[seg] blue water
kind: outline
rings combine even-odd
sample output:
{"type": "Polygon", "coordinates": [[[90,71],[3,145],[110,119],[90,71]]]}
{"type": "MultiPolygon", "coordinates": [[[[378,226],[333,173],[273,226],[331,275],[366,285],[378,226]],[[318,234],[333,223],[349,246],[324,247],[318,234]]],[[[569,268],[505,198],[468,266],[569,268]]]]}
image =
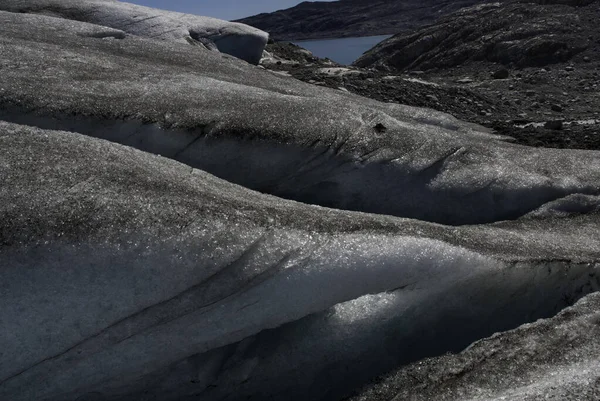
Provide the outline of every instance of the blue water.
{"type": "Polygon", "coordinates": [[[326,57],[340,64],[349,65],[361,56],[365,52],[369,50],[380,42],[390,37],[392,35],[383,35],[381,36],[359,37],[336,39],[331,39],[304,41],[295,41],[294,43],[310,51],[316,56],[322,58],[326,57]]]}

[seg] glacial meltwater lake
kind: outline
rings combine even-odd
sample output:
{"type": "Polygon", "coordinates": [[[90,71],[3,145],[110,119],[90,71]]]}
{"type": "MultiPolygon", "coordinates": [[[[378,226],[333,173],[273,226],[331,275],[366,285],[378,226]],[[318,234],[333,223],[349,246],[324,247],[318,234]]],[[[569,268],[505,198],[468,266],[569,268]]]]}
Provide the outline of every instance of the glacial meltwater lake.
{"type": "Polygon", "coordinates": [[[380,42],[390,37],[392,35],[379,35],[381,36],[355,37],[336,39],[328,39],[304,41],[294,41],[294,43],[310,51],[316,56],[322,58],[326,57],[340,64],[349,65],[357,59],[364,53],[380,42]]]}

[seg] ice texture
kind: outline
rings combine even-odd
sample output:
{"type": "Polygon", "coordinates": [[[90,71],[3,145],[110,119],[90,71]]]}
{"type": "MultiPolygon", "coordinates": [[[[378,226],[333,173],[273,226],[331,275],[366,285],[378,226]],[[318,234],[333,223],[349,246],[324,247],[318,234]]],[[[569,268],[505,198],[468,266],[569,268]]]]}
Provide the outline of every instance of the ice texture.
{"type": "MultiPolygon", "coordinates": [[[[110,142],[76,134],[0,123],[0,176],[3,180],[0,207],[0,281],[2,288],[0,347],[4,364],[0,365],[0,400],[74,400],[94,394],[101,399],[121,399],[145,391],[167,400],[211,389],[214,381],[241,381],[221,387],[213,397],[287,393],[310,388],[334,354],[343,363],[391,351],[378,334],[390,336],[414,318],[413,325],[427,331],[454,313],[467,320],[470,333],[513,325],[526,315],[546,316],[565,302],[564,295],[576,297],[596,289],[600,250],[597,212],[566,218],[527,219],[496,225],[455,228],[411,220],[326,209],[260,194],[179,163],[110,142]],[[234,366],[234,372],[215,370],[213,358],[222,358],[223,348],[248,341],[269,329],[283,330],[276,341],[266,341],[282,352],[262,359],[225,359],[234,366]],[[564,261],[553,268],[549,262],[557,251],[549,237],[557,243],[564,261]],[[178,371],[191,358],[196,361],[192,370],[178,371]],[[306,379],[297,381],[293,370],[302,369],[306,379]],[[265,388],[264,382],[276,378],[280,384],[265,388]],[[425,313],[420,306],[444,304],[425,313]],[[309,329],[304,325],[311,316],[319,316],[309,329]],[[284,357],[289,370],[276,369],[284,357]],[[194,374],[193,383],[180,383],[194,374]],[[328,348],[315,347],[322,339],[328,348]],[[567,227],[577,227],[576,236],[567,227]],[[352,353],[343,351],[352,343],[352,353]]],[[[370,357],[370,370],[348,369],[359,378],[390,367],[390,360],[379,362],[370,357]]],[[[414,348],[422,334],[409,331],[405,341],[414,348]]],[[[344,377],[331,372],[331,382],[344,388],[344,377]]],[[[263,349],[265,340],[258,337],[256,346],[263,349]]],[[[410,352],[391,346],[396,353],[410,352]]]]}
{"type": "Polygon", "coordinates": [[[157,9],[119,1],[103,0],[3,0],[0,4],[0,10],[42,14],[90,23],[119,30],[133,35],[173,42],[199,44],[211,50],[215,49],[255,64],[259,62],[268,39],[268,34],[260,30],[244,24],[226,21],[214,18],[157,9]]]}
{"type": "Polygon", "coordinates": [[[594,401],[600,399],[600,293],[595,293],[584,298],[574,306],[563,311],[553,318],[525,325],[515,330],[495,335],[477,342],[459,354],[429,359],[405,367],[387,375],[355,396],[350,401],[386,401],[410,399],[417,401],[434,399],[447,401],[504,400],[524,401],[529,400],[551,400],[594,401]]]}
{"type": "MultiPolygon", "coordinates": [[[[175,42],[151,40],[99,25],[41,15],[0,12],[0,323],[0,400],[86,401],[268,399],[331,400],[393,368],[425,357],[463,349],[475,340],[553,314],[599,288],[600,248],[600,159],[597,152],[524,148],[510,143],[482,128],[431,110],[382,103],[280,77],[237,59],[175,42]]],[[[552,373],[567,378],[578,365],[548,365],[532,385],[543,389],[552,373]]],[[[572,340],[585,339],[590,325],[573,325],[572,340]]],[[[593,372],[592,359],[582,360],[582,372],[593,372]]],[[[527,352],[526,344],[513,343],[512,353],[527,352]]],[[[493,391],[511,391],[512,382],[493,391]]]]}
{"type": "Polygon", "coordinates": [[[599,195],[600,191],[600,159],[597,152],[522,147],[507,142],[482,127],[462,122],[447,114],[395,104],[386,104],[333,90],[328,90],[276,75],[234,59],[226,59],[213,52],[194,52],[188,46],[131,37],[120,40],[102,40],[84,34],[95,29],[93,25],[34,15],[0,13],[0,52],[9,55],[0,76],[0,119],[48,128],[67,130],[104,138],[174,159],[252,189],[303,202],[342,209],[400,216],[454,225],[483,223],[517,218],[551,201],[573,194],[599,195]],[[375,129],[378,123],[388,128],[384,133],[375,129]]]}

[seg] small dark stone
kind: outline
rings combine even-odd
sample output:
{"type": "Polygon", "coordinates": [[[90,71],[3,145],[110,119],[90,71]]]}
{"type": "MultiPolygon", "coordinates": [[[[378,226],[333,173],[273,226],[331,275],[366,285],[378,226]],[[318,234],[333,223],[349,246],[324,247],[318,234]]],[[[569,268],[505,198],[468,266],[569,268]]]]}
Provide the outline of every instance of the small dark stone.
{"type": "Polygon", "coordinates": [[[377,132],[382,133],[387,131],[387,127],[381,123],[378,123],[374,128],[377,132]]]}
{"type": "Polygon", "coordinates": [[[544,124],[544,128],[552,130],[562,130],[563,126],[563,122],[560,120],[555,120],[553,121],[549,121],[544,124]]]}
{"type": "Polygon", "coordinates": [[[556,104],[554,104],[551,106],[551,110],[557,112],[562,112],[563,110],[563,109],[560,105],[556,104]]]}
{"type": "Polygon", "coordinates": [[[505,79],[509,77],[509,72],[507,69],[503,68],[493,73],[492,76],[495,79],[505,79]]]}

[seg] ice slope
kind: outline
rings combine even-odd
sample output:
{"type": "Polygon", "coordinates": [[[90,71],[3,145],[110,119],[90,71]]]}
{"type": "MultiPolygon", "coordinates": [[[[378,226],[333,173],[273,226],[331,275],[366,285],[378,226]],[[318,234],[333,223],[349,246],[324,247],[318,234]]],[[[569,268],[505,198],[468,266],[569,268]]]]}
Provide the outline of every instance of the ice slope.
{"type": "Polygon", "coordinates": [[[597,152],[535,149],[510,144],[480,128],[431,110],[382,103],[338,91],[323,89],[280,76],[212,52],[191,51],[189,46],[134,37],[98,39],[97,26],[43,16],[1,12],[0,17],[0,115],[2,119],[50,128],[63,129],[100,137],[172,158],[249,188],[287,198],[330,207],[422,219],[447,224],[471,224],[517,218],[550,201],[572,194],[600,194],[600,159],[597,152]],[[386,129],[374,129],[380,123],[386,129]]]}
{"type": "MultiPolygon", "coordinates": [[[[0,123],[0,274],[1,296],[0,321],[0,399],[62,401],[88,399],[109,400],[140,398],[166,400],[200,396],[205,399],[306,395],[326,378],[331,387],[329,394],[339,394],[406,358],[424,356],[415,349],[450,349],[468,344],[470,336],[510,327],[532,318],[549,315],[571,300],[598,288],[600,215],[593,213],[529,218],[494,225],[453,227],[391,217],[325,209],[256,193],[171,160],[82,135],[0,123]],[[339,371],[328,369],[333,361],[347,367],[339,371]],[[448,321],[462,322],[454,330],[448,321]]],[[[310,394],[310,399],[321,399],[328,394],[310,394]]]]}
{"type": "Polygon", "coordinates": [[[429,359],[400,369],[360,392],[351,401],[385,401],[410,399],[416,401],[435,399],[444,401],[507,400],[559,400],[594,401],[600,399],[600,292],[588,296],[551,319],[543,320],[479,341],[460,354],[429,359]]]}
{"type": "Polygon", "coordinates": [[[208,17],[173,12],[112,0],[3,0],[0,4],[0,10],[50,15],[71,20],[81,21],[112,28],[137,36],[182,43],[200,44],[209,49],[216,49],[223,53],[229,54],[257,65],[267,42],[268,34],[260,30],[244,24],[231,22],[208,17]]]}

